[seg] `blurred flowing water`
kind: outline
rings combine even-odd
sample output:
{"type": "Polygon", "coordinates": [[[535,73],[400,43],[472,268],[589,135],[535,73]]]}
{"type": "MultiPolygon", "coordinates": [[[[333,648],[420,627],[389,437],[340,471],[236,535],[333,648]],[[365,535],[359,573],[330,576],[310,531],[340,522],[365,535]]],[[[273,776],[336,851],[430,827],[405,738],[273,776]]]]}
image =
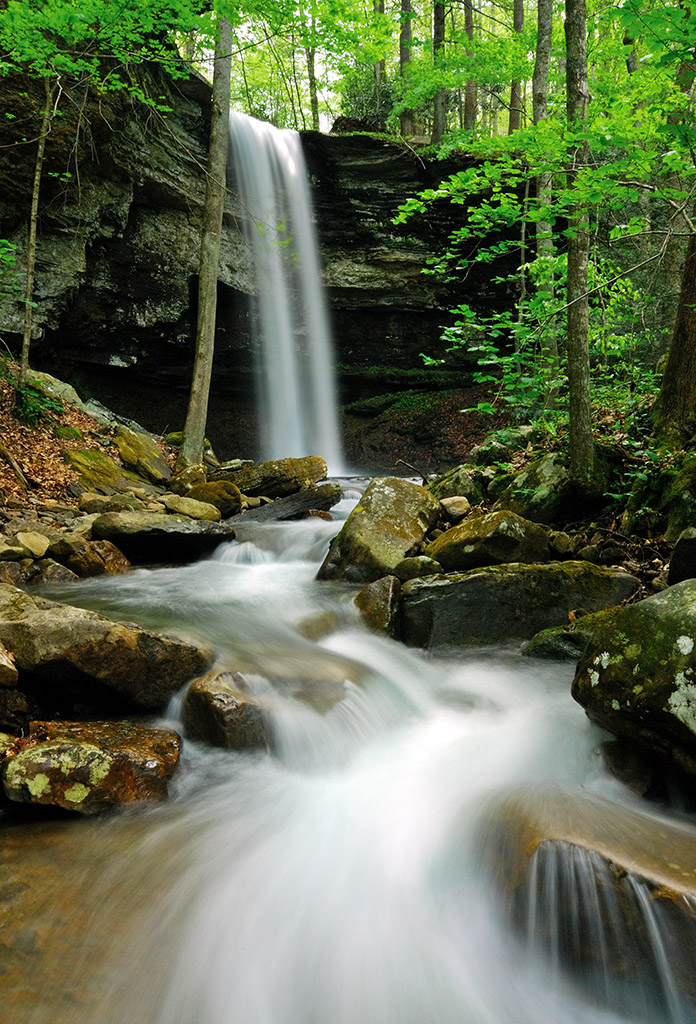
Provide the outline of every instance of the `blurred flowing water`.
{"type": "MultiPolygon", "coordinates": [[[[473,652],[458,660],[435,658],[366,633],[353,612],[351,588],[315,582],[314,576],[338,523],[311,520],[277,526],[248,526],[211,558],[187,567],[134,571],[127,576],[85,581],[51,595],[149,626],[178,630],[214,645],[222,668],[243,659],[259,686],[273,690],[274,752],[235,753],[187,742],[169,804],[98,820],[5,828],[2,850],[5,882],[21,878],[41,899],[25,908],[0,957],[4,1018],[20,1024],[414,1024],[680,1024],[693,1020],[667,971],[649,965],[663,950],[658,923],[652,948],[641,948],[649,980],[640,992],[613,983],[611,960],[581,976],[563,969],[553,935],[556,901],[596,891],[597,870],[586,860],[573,861],[573,883],[554,859],[533,863],[525,928],[513,928],[504,892],[491,870],[487,836],[490,801],[503,790],[556,783],[620,800],[618,785],[607,780],[593,751],[601,735],[569,697],[570,667],[524,660],[513,650],[473,652]],[[328,670],[348,683],[345,698],[323,712],[274,685],[277,676],[325,676],[328,670]],[[317,643],[304,639],[297,626],[319,616],[333,623],[333,630],[317,643]]],[[[180,720],[176,700],[167,721],[180,720]]]]}

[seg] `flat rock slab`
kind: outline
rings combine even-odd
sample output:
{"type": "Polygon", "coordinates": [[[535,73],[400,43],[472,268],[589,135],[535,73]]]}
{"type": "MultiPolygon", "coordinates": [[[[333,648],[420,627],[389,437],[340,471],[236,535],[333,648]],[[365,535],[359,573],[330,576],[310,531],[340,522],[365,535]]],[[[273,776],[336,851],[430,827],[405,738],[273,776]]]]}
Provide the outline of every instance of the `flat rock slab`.
{"type": "Polygon", "coordinates": [[[310,511],[319,510],[327,511],[341,501],[341,485],[337,482],[330,482],[318,485],[310,484],[295,493],[262,505],[258,508],[244,511],[234,517],[234,522],[278,522],[295,520],[306,516],[310,511]]]}
{"type": "Polygon", "coordinates": [[[168,563],[178,564],[193,561],[213,551],[220,543],[234,539],[234,528],[227,523],[219,522],[196,521],[180,516],[154,512],[110,512],[99,515],[92,525],[93,537],[112,541],[130,561],[137,564],[168,563]]]}
{"type": "Polygon", "coordinates": [[[25,675],[59,700],[69,698],[94,705],[125,708],[135,706],[150,711],[161,710],[172,696],[189,680],[205,671],[212,657],[211,653],[184,641],[144,630],[134,625],[117,622],[95,613],[38,597],[33,597],[10,585],[2,584],[0,588],[0,641],[13,654],[20,676],[20,688],[25,675]]]}
{"type": "Polygon", "coordinates": [[[0,773],[5,794],[11,801],[59,807],[83,814],[94,814],[113,806],[146,800],[163,800],[167,793],[167,782],[178,762],[181,742],[177,733],[169,729],[154,729],[133,720],[98,722],[33,722],[29,736],[18,740],[2,764],[0,773]]]}
{"type": "Polygon", "coordinates": [[[635,594],[640,586],[638,579],[623,571],[595,566],[584,562],[569,561],[543,565],[510,564],[410,581],[403,586],[401,626],[402,639],[412,647],[461,648],[529,638],[542,629],[567,623],[570,612],[580,608],[593,611],[615,605],[635,594]]]}
{"type": "Polygon", "coordinates": [[[209,481],[226,480],[237,486],[242,493],[249,496],[281,497],[296,492],[306,483],[316,483],[327,478],[327,466],[325,460],[318,456],[311,455],[301,458],[290,458],[271,461],[234,470],[222,466],[209,474],[209,481]]]}

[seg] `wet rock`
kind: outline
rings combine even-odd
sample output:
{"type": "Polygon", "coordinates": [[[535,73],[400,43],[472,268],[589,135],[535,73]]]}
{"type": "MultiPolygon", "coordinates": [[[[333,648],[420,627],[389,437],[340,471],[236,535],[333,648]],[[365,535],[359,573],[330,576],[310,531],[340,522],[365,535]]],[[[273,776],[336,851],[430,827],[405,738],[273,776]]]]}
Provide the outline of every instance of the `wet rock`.
{"type": "Polygon", "coordinates": [[[107,540],[96,540],[92,542],[92,547],[102,559],[104,564],[104,572],[111,574],[121,574],[129,570],[131,566],[129,561],[117,547],[111,542],[107,540]]]}
{"type": "Polygon", "coordinates": [[[167,794],[167,781],[179,761],[180,739],[174,730],[149,728],[133,720],[102,722],[33,722],[29,737],[19,741],[18,752],[5,761],[0,772],[6,797],[15,802],[55,806],[86,815],[94,814],[113,806],[145,800],[162,800],[167,794]]]}
{"type": "Polygon", "coordinates": [[[307,484],[294,494],[246,510],[234,518],[235,523],[248,521],[261,522],[276,522],[300,519],[312,513],[326,511],[336,505],[341,499],[341,485],[337,482],[329,482],[319,485],[307,484]]]}
{"type": "Polygon", "coordinates": [[[72,533],[61,533],[49,545],[47,549],[48,557],[64,566],[81,578],[87,578],[104,574],[106,568],[104,559],[94,544],[83,537],[72,533]]]}
{"type": "Polygon", "coordinates": [[[215,505],[194,499],[189,496],[182,496],[174,494],[166,494],[160,499],[168,511],[193,519],[214,522],[219,522],[221,518],[220,510],[215,505]]]}
{"type": "Polygon", "coordinates": [[[369,582],[392,573],[395,566],[404,558],[417,553],[428,531],[437,521],[440,511],[439,501],[425,488],[399,478],[391,477],[372,480],[336,538],[332,542],[328,555],[318,573],[318,579],[343,579],[349,582],[369,582]]]}
{"type": "Polygon", "coordinates": [[[639,580],[623,571],[598,567],[582,562],[570,561],[544,565],[509,564],[412,581],[404,585],[402,595],[402,639],[411,646],[457,648],[530,638],[542,629],[568,622],[569,614],[578,608],[593,611],[617,604],[633,595],[639,588],[639,580]]]}
{"type": "Polygon", "coordinates": [[[161,710],[169,699],[186,681],[205,671],[211,656],[209,652],[178,639],[162,636],[133,625],[115,622],[95,613],[26,594],[8,585],[0,585],[0,640],[14,656],[21,678],[27,675],[33,685],[63,701],[68,699],[106,707],[136,706],[149,711],[161,710]]]}
{"type": "Polygon", "coordinates": [[[221,481],[198,483],[191,487],[186,496],[192,499],[210,504],[217,507],[223,520],[242,511],[242,494],[238,487],[228,481],[220,480],[221,481]]]}
{"type": "Polygon", "coordinates": [[[399,579],[395,576],[387,576],[364,586],[355,598],[355,603],[366,626],[372,632],[394,638],[398,636],[399,630],[401,587],[399,579]]]}
{"type": "Polygon", "coordinates": [[[135,469],[139,476],[155,484],[167,484],[171,477],[171,470],[160,449],[152,437],[144,432],[137,432],[119,423],[116,428],[114,434],[114,443],[123,462],[135,469]]]}
{"type": "Polygon", "coordinates": [[[572,688],[573,697],[584,707],[589,717],[617,736],[627,738],[671,759],[685,771],[696,775],[696,580],[686,580],[631,606],[609,610],[598,619],[592,639],[579,662],[572,688]]]}
{"type": "Polygon", "coordinates": [[[429,482],[428,488],[434,496],[441,500],[456,497],[465,497],[472,505],[477,504],[483,500],[484,493],[482,485],[475,477],[476,467],[468,464],[463,464],[454,468],[443,475],[429,482]]]}
{"type": "Polygon", "coordinates": [[[125,490],[132,485],[136,486],[144,484],[142,478],[135,472],[119,466],[102,451],[95,449],[85,449],[83,450],[65,450],[62,454],[67,464],[79,474],[79,484],[81,489],[106,494],[125,490]]]}
{"type": "Polygon", "coordinates": [[[524,519],[511,512],[500,511],[481,516],[470,516],[463,523],[450,529],[428,545],[425,552],[427,556],[441,563],[446,572],[463,571],[484,566],[513,562],[533,563],[547,561],[551,557],[548,539],[548,531],[539,525],[524,519]]]}
{"type": "Polygon", "coordinates": [[[318,456],[311,455],[301,458],[290,458],[266,462],[234,470],[227,469],[224,465],[208,474],[211,481],[226,480],[234,484],[244,495],[271,497],[281,497],[296,492],[306,483],[316,483],[327,478],[327,468],[325,460],[318,456]]]}
{"type": "Polygon", "coordinates": [[[681,532],[675,544],[669,566],[668,575],[668,584],[672,585],[688,579],[696,578],[696,528],[690,527],[681,532]]]}
{"type": "Polygon", "coordinates": [[[191,561],[211,552],[222,542],[234,539],[234,529],[226,523],[216,523],[196,521],[173,514],[153,512],[104,513],[93,522],[92,531],[95,538],[111,540],[132,563],[155,563],[159,562],[179,564],[191,561]]]}
{"type": "Polygon", "coordinates": [[[14,586],[18,586],[22,581],[22,572],[21,567],[17,561],[0,561],[0,583],[7,583],[14,586]]]}
{"type": "Polygon", "coordinates": [[[228,749],[268,748],[271,744],[271,731],[267,710],[262,704],[243,692],[235,678],[235,674],[227,672],[212,672],[192,682],[187,691],[183,708],[183,717],[186,734],[190,738],[228,749]]]}
{"type": "Polygon", "coordinates": [[[556,454],[548,453],[533,462],[526,468],[515,475],[511,483],[495,503],[494,510],[510,510],[522,517],[538,523],[550,523],[556,518],[569,498],[570,488],[570,472],[556,454]]]}
{"type": "Polygon", "coordinates": [[[593,624],[597,618],[593,615],[584,615],[570,623],[542,630],[534,636],[522,646],[522,653],[526,656],[554,660],[568,660],[577,661],[594,633],[593,624]]]}

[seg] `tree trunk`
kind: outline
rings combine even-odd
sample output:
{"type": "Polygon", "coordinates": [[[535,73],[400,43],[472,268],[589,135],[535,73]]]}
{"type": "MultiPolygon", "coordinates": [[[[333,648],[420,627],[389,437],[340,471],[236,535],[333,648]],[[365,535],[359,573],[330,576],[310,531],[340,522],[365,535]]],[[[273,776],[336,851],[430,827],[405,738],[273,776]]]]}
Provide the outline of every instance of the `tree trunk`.
{"type": "MultiPolygon", "coordinates": [[[[319,110],[315,58],[315,47],[306,46],[305,52],[307,67],[312,126],[313,130],[320,131],[319,110]]],[[[313,18],[312,27],[314,30],[315,23],[313,18]]]]}
{"type": "Polygon", "coordinates": [[[209,394],[213,360],[218,278],[224,200],[226,192],[226,172],[229,130],[230,85],[231,71],[231,26],[225,17],[218,17],[219,34],[215,53],[211,126],[199,266],[198,315],[195,358],[187,416],[177,466],[178,470],[202,462],[209,394]]]}
{"type": "Polygon", "coordinates": [[[696,235],[690,235],[683,270],[680,295],[672,341],[663,378],[656,414],[656,433],[668,439],[679,441],[687,439],[696,433],[696,235]]]}
{"type": "MultiPolygon", "coordinates": [[[[519,129],[521,125],[522,101],[522,83],[514,80],[511,84],[511,92],[508,135],[519,129]]],[[[513,11],[513,31],[518,34],[522,32],[524,21],[524,0],[514,0],[513,11]]]]}
{"type": "MultiPolygon", "coordinates": [[[[401,20],[399,54],[402,89],[406,88],[409,76],[409,67],[411,59],[412,29],[412,0],[401,0],[401,20]]],[[[410,136],[414,134],[413,111],[405,108],[400,115],[400,131],[403,136],[410,136]]]]}
{"type": "MultiPolygon", "coordinates": [[[[592,429],[590,386],[588,297],[589,219],[586,205],[577,201],[569,207],[568,218],[569,234],[567,276],[567,351],[570,407],[569,438],[570,472],[572,480],[581,491],[591,492],[595,453],[592,429]]],[[[586,36],[586,0],[565,0],[567,120],[572,132],[584,131],[589,97],[587,75],[586,36]]],[[[579,169],[588,164],[588,145],[584,141],[577,145],[573,144],[568,152],[567,181],[571,192],[575,187],[579,169]]]]}
{"type": "MultiPolygon", "coordinates": [[[[446,128],[448,93],[446,89],[439,89],[434,96],[433,107],[433,123],[431,139],[431,143],[435,145],[440,143],[444,136],[446,128]]],[[[445,4],[439,0],[435,0],[433,8],[433,52],[434,62],[437,67],[444,46],[446,17],[445,4]]]]}
{"type": "Polygon", "coordinates": [[[38,213],[42,173],[47,136],[49,132],[53,114],[52,105],[53,95],[49,79],[44,78],[45,103],[40,130],[34,173],[28,235],[26,263],[26,277],[24,307],[23,334],[17,390],[25,388],[28,372],[33,316],[33,298],[37,244],[38,213]]]}
{"type": "MultiPolygon", "coordinates": [[[[465,130],[474,130],[476,125],[477,97],[476,82],[472,79],[467,79],[465,89],[464,112],[464,126],[465,130]]],[[[464,0],[465,32],[470,42],[473,41],[474,32],[473,11],[473,5],[472,0],[464,0]]],[[[472,56],[472,51],[467,49],[466,56],[472,56]]]]}
{"type": "MultiPolygon", "coordinates": [[[[373,69],[374,77],[375,105],[374,104],[375,116],[379,119],[382,113],[381,104],[386,72],[386,60],[383,59],[376,62],[373,69]]],[[[385,5],[384,0],[373,0],[373,9],[376,15],[384,15],[385,11],[385,5]]]]}

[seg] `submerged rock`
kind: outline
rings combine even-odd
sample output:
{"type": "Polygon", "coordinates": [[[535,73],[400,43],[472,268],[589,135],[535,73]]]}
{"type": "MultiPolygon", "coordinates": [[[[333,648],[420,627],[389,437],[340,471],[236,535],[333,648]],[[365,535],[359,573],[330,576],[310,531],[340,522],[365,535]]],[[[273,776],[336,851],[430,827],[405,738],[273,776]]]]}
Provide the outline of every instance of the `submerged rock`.
{"type": "Polygon", "coordinates": [[[14,802],[55,806],[87,815],[96,813],[113,806],[145,800],[161,800],[167,795],[167,781],[179,761],[180,739],[174,730],[150,728],[133,720],[101,722],[32,722],[30,737],[16,741],[12,755],[6,759],[0,771],[5,795],[14,802]]]}
{"type": "Polygon", "coordinates": [[[517,562],[530,563],[548,561],[551,557],[548,532],[544,527],[524,519],[512,512],[499,511],[480,516],[469,516],[463,523],[448,530],[429,544],[425,552],[427,556],[441,563],[445,572],[465,571],[471,569],[503,563],[517,562]]]}
{"type": "Polygon", "coordinates": [[[404,584],[402,603],[402,639],[411,646],[457,648],[529,638],[543,628],[568,623],[569,613],[578,608],[593,611],[617,604],[633,595],[639,589],[639,580],[620,570],[603,568],[582,562],[569,561],[545,565],[509,564],[412,581],[404,584]]]}
{"type": "Polygon", "coordinates": [[[150,711],[160,710],[185,682],[203,672],[211,659],[210,653],[182,640],[159,635],[130,624],[119,623],[90,611],[31,596],[4,583],[0,588],[0,640],[14,656],[21,680],[27,675],[31,684],[45,692],[58,704],[72,700],[105,707],[138,707],[150,711]]]}
{"type": "Polygon", "coordinates": [[[405,558],[418,553],[428,531],[437,520],[440,513],[440,503],[427,489],[400,478],[391,477],[372,480],[336,538],[332,541],[329,552],[318,574],[318,579],[343,579],[349,582],[370,582],[392,573],[396,565],[405,558]]]}
{"type": "Polygon", "coordinates": [[[585,709],[590,718],[619,737],[625,737],[665,756],[690,773],[696,775],[696,580],[687,580],[628,607],[610,610],[597,618],[592,639],[579,662],[571,694],[585,709]]]}

